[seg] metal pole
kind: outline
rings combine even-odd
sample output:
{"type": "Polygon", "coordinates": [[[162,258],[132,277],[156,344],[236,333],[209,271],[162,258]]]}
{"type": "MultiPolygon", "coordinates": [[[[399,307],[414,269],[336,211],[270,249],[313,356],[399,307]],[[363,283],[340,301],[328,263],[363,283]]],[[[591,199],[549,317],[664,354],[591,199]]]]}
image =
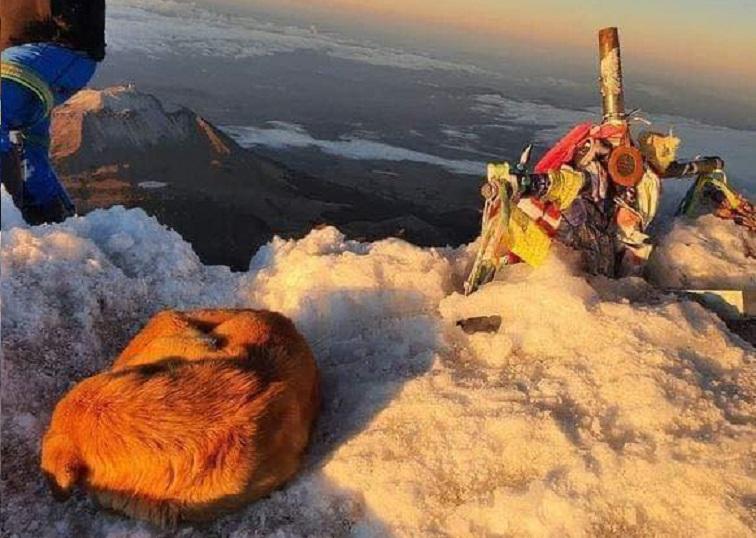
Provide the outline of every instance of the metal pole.
{"type": "Polygon", "coordinates": [[[625,112],[621,57],[618,30],[615,26],[599,30],[600,76],[600,85],[604,118],[605,122],[617,124],[626,122],[625,112]]]}

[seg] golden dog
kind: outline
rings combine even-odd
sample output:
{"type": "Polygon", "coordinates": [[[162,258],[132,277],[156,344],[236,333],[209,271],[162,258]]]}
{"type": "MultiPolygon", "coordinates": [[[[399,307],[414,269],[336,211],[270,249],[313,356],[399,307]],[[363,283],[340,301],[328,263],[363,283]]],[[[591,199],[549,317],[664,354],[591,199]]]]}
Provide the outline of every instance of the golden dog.
{"type": "Polygon", "coordinates": [[[319,374],[311,351],[290,320],[273,312],[245,310],[203,310],[184,313],[169,311],[156,315],[117,358],[111,371],[98,374],[78,384],[58,403],[42,445],[42,468],[58,498],[66,498],[78,483],[86,487],[102,505],[162,526],[171,526],[182,520],[209,520],[258,498],[286,482],[300,465],[319,406],[319,374]]]}

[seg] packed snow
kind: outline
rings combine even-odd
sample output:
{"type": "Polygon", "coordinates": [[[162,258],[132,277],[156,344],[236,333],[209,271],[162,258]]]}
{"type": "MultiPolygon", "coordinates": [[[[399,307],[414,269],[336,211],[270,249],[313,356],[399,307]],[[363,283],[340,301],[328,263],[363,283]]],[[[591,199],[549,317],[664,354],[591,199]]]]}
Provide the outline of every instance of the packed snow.
{"type": "Polygon", "coordinates": [[[665,234],[650,260],[649,275],[651,281],[661,287],[689,289],[756,289],[756,234],[730,221],[720,219],[712,215],[704,215],[693,221],[686,219],[680,219],[675,222],[670,232],[665,234]],[[682,266],[677,260],[686,260],[682,266]]]}
{"type": "MultiPolygon", "coordinates": [[[[543,268],[515,267],[467,299],[458,293],[475,247],[426,250],[394,238],[370,244],[348,240],[334,228],[322,228],[299,240],[274,239],[253,257],[245,274],[203,265],[183,239],[138,209],[109,208],[53,226],[24,227],[3,192],[2,270],[3,422],[3,533],[19,536],[168,536],[153,527],[98,510],[83,494],[61,505],[53,501],[38,470],[39,442],[56,401],[77,381],[102,369],[151,315],[163,307],[244,306],[272,308],[291,316],[312,344],[323,375],[324,407],[304,469],[295,480],[271,496],[206,527],[182,527],[176,536],[616,536],[750,536],[755,530],[753,460],[756,379],[753,349],[702,306],[659,291],[641,279],[585,279],[571,253],[557,248],[543,268]],[[500,316],[499,329],[466,335],[455,322],[473,316],[500,316]]],[[[715,258],[714,241],[729,242],[726,227],[709,234],[691,231],[687,241],[712,242],[704,251],[686,251],[668,258],[681,274],[698,264],[697,256],[715,258]]],[[[734,260],[718,269],[722,277],[753,270],[752,259],[742,268],[734,260]]],[[[710,225],[706,220],[687,224],[692,230],[710,225]]]]}

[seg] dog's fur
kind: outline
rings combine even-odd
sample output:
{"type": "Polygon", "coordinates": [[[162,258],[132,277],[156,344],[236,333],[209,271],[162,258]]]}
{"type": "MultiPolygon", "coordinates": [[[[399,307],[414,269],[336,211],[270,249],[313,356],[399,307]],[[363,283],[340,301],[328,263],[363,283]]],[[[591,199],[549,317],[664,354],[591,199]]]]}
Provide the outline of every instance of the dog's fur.
{"type": "Polygon", "coordinates": [[[78,483],[86,487],[103,506],[167,527],[183,520],[207,520],[259,498],[285,482],[297,471],[319,408],[319,374],[308,344],[286,317],[267,311],[235,310],[206,310],[184,313],[169,311],[156,315],[114,362],[112,370],[86,379],[71,390],[57,405],[42,446],[42,469],[58,497],[67,497],[78,483]]]}

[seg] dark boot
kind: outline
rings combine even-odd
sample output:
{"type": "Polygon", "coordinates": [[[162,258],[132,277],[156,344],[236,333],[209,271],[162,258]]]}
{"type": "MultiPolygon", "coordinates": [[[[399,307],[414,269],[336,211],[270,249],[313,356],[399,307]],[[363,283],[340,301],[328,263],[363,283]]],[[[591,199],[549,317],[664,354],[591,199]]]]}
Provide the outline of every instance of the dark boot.
{"type": "Polygon", "coordinates": [[[23,207],[23,198],[24,184],[22,167],[22,163],[19,152],[16,146],[12,146],[7,152],[3,152],[0,159],[1,168],[0,173],[0,177],[5,188],[12,198],[16,207],[23,207]]]}
{"type": "Polygon", "coordinates": [[[22,214],[26,222],[31,225],[38,225],[48,223],[57,223],[62,222],[68,218],[75,215],[75,208],[68,204],[61,198],[56,198],[55,201],[44,206],[30,205],[22,207],[22,214]]]}

